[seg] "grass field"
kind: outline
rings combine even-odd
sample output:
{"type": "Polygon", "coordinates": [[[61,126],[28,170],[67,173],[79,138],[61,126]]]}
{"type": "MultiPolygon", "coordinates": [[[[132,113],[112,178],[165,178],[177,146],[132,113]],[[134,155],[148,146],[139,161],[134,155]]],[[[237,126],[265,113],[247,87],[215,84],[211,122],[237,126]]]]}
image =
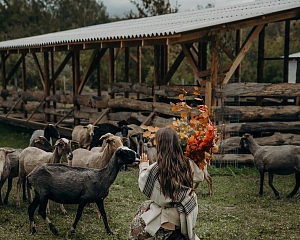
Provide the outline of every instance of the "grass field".
{"type": "MultiPolygon", "coordinates": [[[[208,190],[206,182],[201,183],[197,191],[199,210],[196,232],[200,239],[299,239],[300,228],[299,215],[300,192],[291,199],[284,198],[294,188],[294,176],[275,176],[274,183],[282,196],[281,200],[276,200],[272,191],[265,181],[265,192],[263,197],[258,197],[259,183],[259,174],[254,168],[236,168],[228,166],[224,168],[218,168],[211,166],[209,171],[213,179],[213,197],[207,195],[208,190]]],[[[110,189],[110,193],[104,201],[110,227],[114,233],[112,237],[106,234],[102,220],[97,218],[97,211],[94,205],[86,207],[77,228],[76,239],[87,239],[91,240],[98,239],[127,239],[130,222],[140,203],[146,199],[140,192],[137,185],[138,171],[135,167],[126,172],[120,172],[116,180],[110,189]]],[[[16,178],[8,205],[0,209],[0,239],[67,239],[66,234],[70,227],[76,212],[76,205],[65,205],[68,214],[64,215],[60,212],[58,204],[51,202],[49,218],[58,229],[60,236],[54,237],[40,216],[36,213],[37,234],[33,235],[29,234],[29,222],[27,214],[28,202],[22,202],[19,209],[15,208],[16,188],[16,178]]],[[[27,146],[30,137],[29,133],[23,133],[19,130],[0,124],[0,138],[1,146],[7,146],[17,148],[23,148],[27,146]]],[[[6,190],[6,183],[2,191],[2,196],[6,190]]]]}

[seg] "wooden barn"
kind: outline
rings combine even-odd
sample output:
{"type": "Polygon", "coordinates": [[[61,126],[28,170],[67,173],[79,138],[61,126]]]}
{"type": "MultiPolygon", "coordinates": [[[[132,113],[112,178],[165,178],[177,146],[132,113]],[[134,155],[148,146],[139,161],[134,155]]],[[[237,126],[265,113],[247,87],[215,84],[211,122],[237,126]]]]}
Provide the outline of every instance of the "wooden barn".
{"type": "Polygon", "coordinates": [[[69,137],[73,126],[86,122],[95,123],[112,122],[130,119],[134,119],[141,124],[157,126],[167,126],[176,114],[172,112],[169,102],[174,100],[185,89],[188,93],[192,93],[193,86],[171,85],[170,81],[182,62],[187,60],[196,80],[196,82],[213,118],[224,138],[220,148],[223,159],[227,153],[233,153],[238,146],[238,137],[247,131],[259,137],[266,136],[269,140],[262,143],[275,144],[299,143],[297,134],[300,134],[300,108],[299,104],[300,86],[296,83],[289,83],[289,43],[290,25],[300,18],[300,0],[262,0],[242,4],[136,19],[125,20],[36,36],[0,42],[1,68],[0,80],[2,86],[0,104],[1,110],[0,121],[6,123],[33,129],[40,129],[47,123],[52,122],[60,127],[61,135],[69,137]],[[282,61],[284,68],[283,83],[277,84],[264,83],[264,50],[265,30],[270,23],[281,23],[285,23],[285,44],[281,46],[284,50],[282,61]],[[253,45],[254,41],[258,41],[257,70],[257,78],[255,82],[249,83],[242,82],[240,66],[246,54],[253,45]],[[143,47],[152,47],[154,55],[154,72],[152,85],[142,81],[141,72],[143,47]],[[33,58],[43,89],[27,90],[26,60],[29,56],[33,58]],[[67,64],[72,68],[72,91],[68,92],[57,91],[56,83],[67,64]],[[108,94],[104,94],[99,66],[103,57],[109,62],[109,83],[108,94]],[[124,51],[125,81],[121,82],[116,81],[116,57],[119,51],[124,51]],[[94,93],[85,93],[83,90],[90,76],[96,72],[98,87],[94,93]],[[219,36],[229,32],[234,36],[235,48],[233,52],[226,48],[219,36]],[[18,80],[23,90],[16,91],[8,86],[8,82],[12,79],[19,68],[22,73],[22,79],[18,80]],[[84,70],[84,74],[80,74],[80,53],[92,49],[88,65],[84,70]],[[169,47],[177,44],[181,50],[174,61],[170,62],[169,47]],[[130,61],[135,61],[137,79],[129,79],[130,61]],[[226,67],[219,64],[219,50],[231,61],[226,67]],[[65,57],[57,67],[53,62],[57,52],[65,57]],[[13,68],[8,69],[5,62],[13,56],[16,60],[13,68]],[[243,37],[243,29],[251,29],[248,35],[243,37]]]}

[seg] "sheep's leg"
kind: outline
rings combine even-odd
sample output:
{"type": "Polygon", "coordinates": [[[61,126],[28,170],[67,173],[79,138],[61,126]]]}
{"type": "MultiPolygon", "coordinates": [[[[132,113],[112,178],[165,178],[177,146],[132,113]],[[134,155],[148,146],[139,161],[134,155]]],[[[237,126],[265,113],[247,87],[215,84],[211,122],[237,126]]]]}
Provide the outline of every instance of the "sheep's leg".
{"type": "Polygon", "coordinates": [[[262,196],[263,194],[263,190],[264,176],[264,172],[262,172],[264,171],[260,172],[260,186],[259,195],[262,196]]]}
{"type": "Polygon", "coordinates": [[[77,212],[73,223],[72,226],[71,230],[70,230],[68,235],[70,236],[75,235],[76,227],[82,215],[83,210],[87,203],[83,202],[85,203],[82,202],[80,203],[79,204],[77,210],[77,212]]]}
{"type": "MultiPolygon", "coordinates": [[[[24,181],[27,188],[28,203],[31,203],[32,202],[32,198],[31,194],[30,183],[29,185],[28,181],[25,181],[24,181]],[[28,183],[26,185],[26,182],[28,183]]],[[[25,190],[25,187],[24,188],[25,190]]]]}
{"type": "Polygon", "coordinates": [[[36,233],[36,230],[34,220],[34,213],[40,202],[39,196],[36,194],[33,200],[30,204],[28,208],[28,213],[30,224],[30,231],[32,234],[36,233]]]}
{"type": "Polygon", "coordinates": [[[20,176],[18,179],[17,186],[17,190],[16,205],[18,207],[20,207],[20,191],[21,185],[23,182],[23,180],[20,176]]]}
{"type": "Polygon", "coordinates": [[[40,203],[38,212],[40,215],[42,217],[49,227],[49,228],[54,235],[58,235],[58,232],[54,225],[53,225],[49,219],[46,214],[46,210],[48,202],[48,199],[46,198],[42,198],[41,200],[40,198],[40,203]]]}
{"type": "Polygon", "coordinates": [[[300,186],[300,172],[296,172],[295,175],[296,183],[295,187],[291,193],[286,197],[288,198],[292,198],[297,192],[300,186]]]}
{"type": "Polygon", "coordinates": [[[269,185],[272,189],[277,199],[280,199],[279,193],[275,188],[273,185],[273,181],[274,175],[273,173],[270,173],[268,174],[269,178],[269,185]]]}
{"type": "Polygon", "coordinates": [[[60,208],[63,214],[67,214],[67,211],[65,209],[63,204],[60,204],[60,208]]]}
{"type": "Polygon", "coordinates": [[[23,195],[23,201],[26,201],[27,200],[26,195],[26,180],[25,177],[22,181],[22,185],[23,195]]]}
{"type": "Polygon", "coordinates": [[[111,235],[112,234],[113,234],[110,229],[108,223],[106,213],[104,207],[104,199],[102,199],[98,202],[96,202],[96,203],[98,207],[98,209],[100,212],[103,220],[103,224],[104,223],[107,234],[111,235]]]}
{"type": "Polygon", "coordinates": [[[1,192],[2,186],[4,185],[5,181],[0,181],[0,206],[3,206],[4,205],[2,201],[2,197],[1,192]]]}
{"type": "MultiPolygon", "coordinates": [[[[4,205],[7,205],[8,203],[8,198],[12,188],[12,178],[8,178],[8,185],[6,194],[4,200],[4,205]]],[[[0,190],[1,188],[3,186],[0,186],[0,190]]],[[[1,194],[0,192],[0,196],[1,198],[1,194]]]]}
{"type": "Polygon", "coordinates": [[[208,184],[209,192],[209,196],[212,196],[212,179],[207,170],[208,169],[204,169],[204,177],[208,184]]]}

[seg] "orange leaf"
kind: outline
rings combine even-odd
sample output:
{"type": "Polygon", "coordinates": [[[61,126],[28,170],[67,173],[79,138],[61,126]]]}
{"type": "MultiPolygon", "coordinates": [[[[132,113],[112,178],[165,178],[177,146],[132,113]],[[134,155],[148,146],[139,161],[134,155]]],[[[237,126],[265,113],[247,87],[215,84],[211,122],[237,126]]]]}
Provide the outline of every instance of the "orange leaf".
{"type": "Polygon", "coordinates": [[[179,111],[179,108],[177,106],[173,106],[172,109],[173,112],[175,112],[179,111]]]}
{"type": "Polygon", "coordinates": [[[193,92],[194,95],[199,95],[199,93],[197,92],[193,92]]]}
{"type": "Polygon", "coordinates": [[[148,129],[150,132],[155,132],[155,128],[153,126],[149,126],[148,129]]]}
{"type": "Polygon", "coordinates": [[[183,138],[187,138],[187,135],[181,132],[180,131],[179,136],[183,138]]]}
{"type": "Polygon", "coordinates": [[[187,118],[187,113],[185,112],[181,112],[181,117],[183,118],[187,118]]]}
{"type": "Polygon", "coordinates": [[[151,132],[147,131],[143,133],[143,137],[149,137],[151,134],[151,132]]]}
{"type": "Polygon", "coordinates": [[[155,136],[155,134],[152,134],[148,137],[150,138],[154,138],[155,136]]]}
{"type": "Polygon", "coordinates": [[[156,127],[154,128],[154,132],[156,132],[160,129],[157,127],[156,127]]]}
{"type": "Polygon", "coordinates": [[[198,86],[194,86],[194,90],[198,90],[199,89],[198,86]]]}
{"type": "Polygon", "coordinates": [[[184,95],[183,94],[179,94],[179,100],[183,101],[184,99],[184,95]]]}
{"type": "Polygon", "coordinates": [[[170,101],[171,106],[175,106],[175,104],[171,102],[170,101]]]}

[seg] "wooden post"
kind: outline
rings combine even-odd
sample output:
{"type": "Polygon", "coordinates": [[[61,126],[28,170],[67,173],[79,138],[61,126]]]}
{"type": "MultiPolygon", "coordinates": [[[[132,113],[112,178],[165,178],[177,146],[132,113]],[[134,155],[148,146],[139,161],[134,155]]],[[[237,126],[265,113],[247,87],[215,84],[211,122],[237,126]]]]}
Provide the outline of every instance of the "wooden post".
{"type": "MultiPolygon", "coordinates": [[[[51,78],[53,78],[55,73],[54,66],[54,52],[49,53],[52,55],[50,55],[51,57],[51,78]]],[[[55,81],[53,81],[52,88],[52,94],[55,95],[56,91],[56,86],[55,81]]],[[[53,121],[56,122],[57,122],[57,116],[55,115],[53,115],[53,121]]],[[[57,102],[53,101],[53,108],[56,109],[56,103],[57,102]]]]}
{"type": "MultiPolygon", "coordinates": [[[[155,87],[159,85],[159,67],[160,51],[160,47],[156,45],[154,47],[154,73],[153,86],[155,87]]],[[[157,102],[159,101],[158,96],[158,95],[153,94],[153,102],[157,102]]]]}
{"type": "MultiPolygon", "coordinates": [[[[111,92],[111,88],[110,84],[114,82],[115,80],[115,68],[114,61],[115,63],[114,56],[114,48],[109,48],[109,88],[108,86],[109,92],[111,92]]],[[[111,95],[111,98],[114,98],[114,95],[111,95]]]]}
{"type": "MultiPolygon", "coordinates": [[[[212,45],[211,62],[211,68],[212,74],[211,72],[211,77],[210,81],[212,85],[211,87],[212,89],[217,86],[218,76],[218,51],[217,47],[218,37],[217,35],[214,35],[212,41],[212,45]]],[[[211,95],[211,106],[216,106],[217,104],[216,99],[211,95]]],[[[205,104],[207,105],[206,102],[205,104]]]]}
{"type": "MultiPolygon", "coordinates": [[[[26,60],[25,56],[27,55],[23,54],[22,55],[22,81],[23,91],[26,91],[27,90],[26,75],[26,60]]],[[[23,117],[26,118],[27,118],[27,112],[28,111],[24,110],[23,117]]],[[[25,100],[24,102],[25,106],[27,102],[25,100]]]]}
{"type": "Polygon", "coordinates": [[[205,104],[208,108],[208,111],[211,115],[212,107],[212,83],[208,81],[206,81],[205,92],[205,104]]]}
{"type": "MultiPolygon", "coordinates": [[[[125,67],[124,71],[125,69],[125,79],[124,79],[125,81],[123,82],[130,82],[129,75],[130,64],[129,60],[129,56],[130,52],[128,47],[126,47],[125,50],[125,64],[124,69],[125,67]]],[[[129,93],[125,93],[125,97],[128,98],[129,98],[129,93]]]]}
{"type": "MultiPolygon", "coordinates": [[[[143,82],[141,80],[142,75],[141,77],[141,57],[142,55],[141,48],[139,45],[137,48],[137,79],[139,83],[143,82]]],[[[137,99],[140,99],[140,93],[137,93],[137,99]]]]}
{"type": "MultiPolygon", "coordinates": [[[[236,30],[236,43],[235,50],[236,56],[237,54],[240,50],[242,46],[242,29],[238,30],[236,30]]],[[[241,64],[239,64],[235,72],[235,77],[237,81],[236,82],[240,83],[241,81],[241,64]]]]}
{"type": "Polygon", "coordinates": [[[290,20],[286,20],[285,23],[285,33],[284,50],[284,71],[283,82],[288,83],[288,79],[289,63],[289,51],[290,33],[290,20]]]}
{"type": "MultiPolygon", "coordinates": [[[[96,77],[97,85],[97,96],[99,96],[99,98],[102,94],[102,89],[101,74],[101,60],[100,58],[99,63],[97,63],[96,77]]],[[[101,108],[98,108],[97,111],[100,112],[101,110],[101,108]]]]}
{"type": "MultiPolygon", "coordinates": [[[[3,90],[7,89],[6,82],[6,59],[5,54],[1,54],[1,64],[2,80],[2,88],[3,90]]],[[[7,112],[7,108],[3,108],[4,113],[6,114],[7,112]]],[[[5,101],[8,99],[5,97],[3,97],[3,101],[5,101]]]]}
{"type": "MultiPolygon", "coordinates": [[[[79,90],[80,82],[80,52],[77,50],[75,50],[73,54],[73,78],[74,84],[73,88],[74,96],[78,94],[79,90]]],[[[75,126],[80,124],[80,119],[76,118],[74,118],[74,124],[75,126]]],[[[75,106],[76,110],[80,110],[80,106],[75,106]]]]}
{"type": "MultiPolygon", "coordinates": [[[[50,75],[49,66],[49,52],[44,52],[44,75],[45,87],[44,92],[46,99],[50,94],[50,78],[49,73],[50,75]]],[[[50,122],[50,114],[45,114],[45,123],[50,122]]],[[[45,101],[45,109],[50,108],[50,103],[49,101],[45,101]]]]}

